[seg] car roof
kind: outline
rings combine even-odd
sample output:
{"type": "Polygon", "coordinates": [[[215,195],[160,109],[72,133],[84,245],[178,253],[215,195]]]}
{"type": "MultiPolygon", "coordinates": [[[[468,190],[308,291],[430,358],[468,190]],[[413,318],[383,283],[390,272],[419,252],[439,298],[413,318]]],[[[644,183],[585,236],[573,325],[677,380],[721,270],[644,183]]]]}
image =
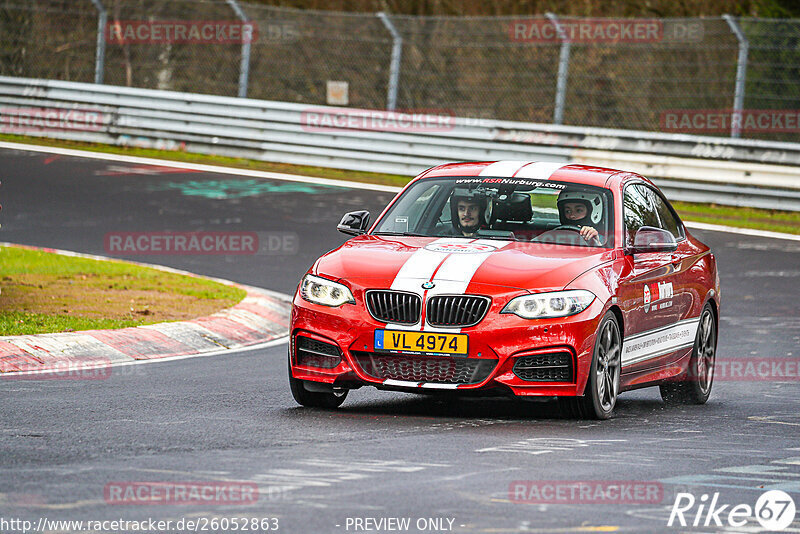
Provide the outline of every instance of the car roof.
{"type": "Polygon", "coordinates": [[[526,178],[542,180],[551,180],[571,182],[602,187],[609,187],[608,179],[615,175],[620,175],[618,179],[626,179],[630,177],[642,178],[635,174],[610,168],[575,163],[561,162],[547,162],[503,160],[499,161],[452,163],[444,164],[432,168],[421,174],[418,179],[450,177],[481,176],[499,178],[526,178]]]}

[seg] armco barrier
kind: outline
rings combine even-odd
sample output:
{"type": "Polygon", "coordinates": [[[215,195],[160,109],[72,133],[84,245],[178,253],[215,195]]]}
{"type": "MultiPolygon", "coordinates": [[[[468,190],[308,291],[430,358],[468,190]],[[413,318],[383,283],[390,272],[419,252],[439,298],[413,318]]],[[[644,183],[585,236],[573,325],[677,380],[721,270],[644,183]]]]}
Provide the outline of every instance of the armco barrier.
{"type": "Polygon", "coordinates": [[[636,171],[657,181],[673,199],[800,211],[800,144],[661,133],[577,127],[453,117],[436,110],[420,110],[417,114],[441,118],[441,123],[406,126],[365,120],[375,113],[385,120],[389,112],[351,109],[48,80],[0,77],[0,132],[120,145],[152,147],[287,163],[409,175],[413,175],[430,166],[449,161],[513,159],[590,163],[636,171]],[[319,115],[344,119],[333,124],[317,122],[319,115]]]}

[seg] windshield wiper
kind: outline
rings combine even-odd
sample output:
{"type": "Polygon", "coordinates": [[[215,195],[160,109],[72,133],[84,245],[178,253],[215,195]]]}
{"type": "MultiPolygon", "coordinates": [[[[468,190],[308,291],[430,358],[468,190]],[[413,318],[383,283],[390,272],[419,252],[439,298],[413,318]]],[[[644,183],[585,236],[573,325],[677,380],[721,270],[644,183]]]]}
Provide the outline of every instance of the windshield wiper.
{"type": "Polygon", "coordinates": [[[390,236],[403,236],[426,237],[436,237],[423,234],[411,232],[376,232],[371,235],[390,236]]]}
{"type": "MultiPolygon", "coordinates": [[[[515,241],[521,241],[513,236],[482,236],[480,235],[478,236],[470,237],[469,239],[493,240],[510,241],[514,242],[515,241]]],[[[455,236],[458,237],[460,236],[455,236]]]]}

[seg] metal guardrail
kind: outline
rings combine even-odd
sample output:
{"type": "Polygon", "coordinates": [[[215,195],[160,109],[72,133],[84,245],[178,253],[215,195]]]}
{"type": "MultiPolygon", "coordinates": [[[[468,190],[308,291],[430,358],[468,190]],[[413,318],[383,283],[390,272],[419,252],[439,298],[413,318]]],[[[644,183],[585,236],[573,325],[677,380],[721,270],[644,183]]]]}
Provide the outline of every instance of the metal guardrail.
{"type": "Polygon", "coordinates": [[[446,108],[456,115],[612,128],[702,134],[701,125],[713,135],[800,142],[798,128],[748,120],[768,109],[779,123],[795,122],[800,85],[796,83],[800,52],[796,44],[800,19],[720,16],[621,18],[578,17],[560,14],[493,16],[428,16],[298,9],[245,0],[4,0],[0,29],[0,75],[90,82],[179,91],[199,91],[209,94],[309,103],[383,109],[446,108]],[[205,25],[220,23],[242,29],[235,34],[200,31],[205,25]],[[177,36],[175,23],[202,32],[202,39],[184,39],[177,36]],[[672,122],[676,111],[692,122],[684,127],[672,122]],[[325,87],[335,82],[337,102],[331,101],[325,87]]]}
{"type": "Polygon", "coordinates": [[[0,77],[0,131],[29,135],[118,145],[152,147],[287,163],[409,175],[414,175],[426,168],[447,161],[515,159],[589,163],[634,171],[659,181],[673,199],[800,211],[800,144],[594,128],[587,128],[467,118],[445,118],[444,127],[393,131],[355,127],[321,128],[309,122],[309,112],[327,116],[350,117],[391,112],[340,108],[48,80],[0,77]]]}

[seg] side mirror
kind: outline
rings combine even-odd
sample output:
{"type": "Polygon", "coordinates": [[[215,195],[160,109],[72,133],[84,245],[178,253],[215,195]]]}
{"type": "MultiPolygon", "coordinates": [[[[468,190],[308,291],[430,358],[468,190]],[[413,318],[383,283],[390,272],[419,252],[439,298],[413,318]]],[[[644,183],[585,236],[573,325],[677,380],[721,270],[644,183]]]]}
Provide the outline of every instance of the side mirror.
{"type": "Polygon", "coordinates": [[[337,230],[346,234],[355,236],[364,234],[368,230],[369,226],[370,215],[369,211],[362,210],[346,213],[342,218],[337,227],[337,230]]]}
{"type": "Polygon", "coordinates": [[[642,226],[636,232],[633,245],[628,247],[628,253],[632,254],[652,252],[670,252],[677,249],[677,243],[674,237],[669,231],[659,228],[647,226],[642,226]]]}

